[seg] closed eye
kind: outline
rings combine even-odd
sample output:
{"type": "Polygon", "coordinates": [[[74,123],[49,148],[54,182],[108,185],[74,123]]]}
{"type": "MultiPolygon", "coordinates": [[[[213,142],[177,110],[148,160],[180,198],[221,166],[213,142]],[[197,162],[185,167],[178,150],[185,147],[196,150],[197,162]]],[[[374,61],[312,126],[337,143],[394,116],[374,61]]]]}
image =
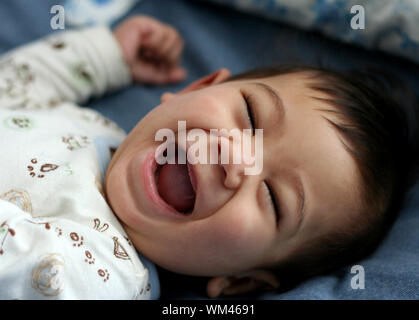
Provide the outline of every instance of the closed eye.
{"type": "Polygon", "coordinates": [[[266,186],[270,202],[272,203],[273,209],[275,213],[276,219],[276,224],[278,225],[280,217],[280,212],[278,204],[276,200],[276,198],[272,188],[270,186],[265,180],[264,183],[266,186]]]}
{"type": "Polygon", "coordinates": [[[252,101],[251,96],[247,95],[246,93],[242,93],[243,98],[246,104],[247,111],[247,115],[252,132],[253,136],[255,133],[255,129],[256,127],[253,113],[253,109],[251,99],[252,101]]]}

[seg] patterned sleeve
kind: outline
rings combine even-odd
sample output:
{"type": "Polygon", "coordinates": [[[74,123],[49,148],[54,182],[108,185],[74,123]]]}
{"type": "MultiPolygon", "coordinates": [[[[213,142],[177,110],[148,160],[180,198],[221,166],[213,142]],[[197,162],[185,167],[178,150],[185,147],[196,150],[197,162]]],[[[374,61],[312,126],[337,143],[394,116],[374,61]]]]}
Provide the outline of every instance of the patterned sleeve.
{"type": "Polygon", "coordinates": [[[69,31],[57,33],[33,43],[18,48],[0,57],[0,107],[12,109],[42,109],[51,108],[64,101],[83,103],[91,97],[97,97],[108,91],[117,89],[130,83],[131,79],[129,70],[125,62],[119,44],[108,27],[97,27],[78,31],[69,31]]]}

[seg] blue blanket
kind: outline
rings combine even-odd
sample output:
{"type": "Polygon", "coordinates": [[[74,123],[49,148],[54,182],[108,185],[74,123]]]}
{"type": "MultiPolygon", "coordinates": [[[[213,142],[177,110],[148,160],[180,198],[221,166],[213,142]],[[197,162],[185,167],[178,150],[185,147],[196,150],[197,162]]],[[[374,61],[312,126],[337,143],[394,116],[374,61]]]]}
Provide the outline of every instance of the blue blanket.
{"type": "Polygon", "coordinates": [[[419,2],[415,0],[305,0],[301,1],[289,0],[274,1],[270,0],[198,0],[202,1],[210,1],[235,7],[240,10],[253,13],[271,19],[291,24],[306,29],[319,31],[335,39],[377,49],[411,59],[419,63],[419,39],[417,29],[417,25],[419,17],[419,2]]]}
{"type": "MultiPolygon", "coordinates": [[[[291,62],[316,63],[320,61],[325,65],[341,68],[370,64],[385,68],[409,82],[419,95],[419,66],[407,61],[376,52],[370,52],[343,44],[330,41],[318,34],[300,31],[284,25],[215,5],[195,1],[177,0],[142,0],[128,14],[148,14],[177,27],[186,40],[186,46],[183,63],[190,75],[185,83],[167,87],[133,86],[123,91],[109,95],[99,100],[89,102],[88,106],[92,107],[115,121],[128,132],[146,113],[159,103],[160,95],[165,91],[177,91],[190,82],[221,67],[228,67],[234,74],[254,67],[291,62]]],[[[357,263],[363,266],[365,271],[365,289],[351,289],[351,265],[331,275],[314,278],[303,283],[291,291],[281,294],[271,292],[249,295],[244,298],[267,299],[419,299],[419,214],[419,182],[411,191],[411,198],[405,205],[391,231],[377,250],[369,257],[357,263]]],[[[0,4],[0,53],[53,32],[50,27],[50,9],[57,1],[30,2],[23,0],[2,0],[0,4]]],[[[173,274],[159,269],[162,287],[162,298],[189,299],[205,298],[204,278],[195,278],[173,274]]]]}

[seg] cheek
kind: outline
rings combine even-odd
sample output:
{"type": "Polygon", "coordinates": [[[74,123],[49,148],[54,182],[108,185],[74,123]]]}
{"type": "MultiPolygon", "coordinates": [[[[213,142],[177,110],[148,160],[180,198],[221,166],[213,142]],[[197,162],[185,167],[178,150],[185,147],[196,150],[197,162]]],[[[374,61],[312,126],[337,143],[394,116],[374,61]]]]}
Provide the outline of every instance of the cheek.
{"type": "Polygon", "coordinates": [[[236,204],[235,209],[228,210],[227,206],[216,212],[209,218],[197,221],[193,221],[186,223],[161,225],[152,233],[152,237],[138,238],[138,243],[142,245],[136,248],[164,268],[179,273],[200,276],[209,276],[238,273],[259,266],[262,256],[269,242],[269,232],[266,232],[267,227],[260,212],[252,211],[236,204]]]}
{"type": "Polygon", "coordinates": [[[192,95],[181,97],[177,102],[176,106],[181,114],[184,114],[193,120],[202,118],[203,115],[212,117],[216,119],[220,115],[220,111],[223,109],[221,104],[225,104],[225,100],[222,95],[218,96],[216,94],[212,95],[206,94],[200,94],[192,95]]]}
{"type": "Polygon", "coordinates": [[[214,89],[210,90],[201,90],[178,96],[156,108],[151,114],[154,127],[166,127],[176,131],[179,120],[186,120],[188,128],[214,129],[222,127],[229,128],[234,120],[231,103],[232,99],[231,93],[225,92],[221,90],[214,89]]]}
{"type": "Polygon", "coordinates": [[[245,209],[240,210],[239,206],[232,210],[228,210],[225,208],[213,215],[211,219],[201,225],[196,227],[190,240],[200,247],[215,259],[220,265],[225,264],[233,268],[256,263],[267,244],[269,240],[269,236],[266,230],[266,226],[263,220],[259,219],[258,212],[245,209]]]}
{"type": "Polygon", "coordinates": [[[255,229],[252,226],[255,222],[253,218],[254,213],[249,210],[239,210],[236,208],[233,210],[220,210],[213,219],[212,230],[208,230],[208,235],[212,237],[212,243],[220,247],[224,247],[238,250],[243,247],[247,247],[247,243],[251,241],[254,236],[255,229]]]}

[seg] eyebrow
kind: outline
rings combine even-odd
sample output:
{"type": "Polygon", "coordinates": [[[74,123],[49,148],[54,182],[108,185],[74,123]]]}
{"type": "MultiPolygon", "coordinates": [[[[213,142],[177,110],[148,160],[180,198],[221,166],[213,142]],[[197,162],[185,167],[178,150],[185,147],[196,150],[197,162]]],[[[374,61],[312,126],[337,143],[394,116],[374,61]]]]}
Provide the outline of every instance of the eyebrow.
{"type": "Polygon", "coordinates": [[[253,84],[264,90],[271,98],[275,107],[275,108],[279,113],[279,124],[283,125],[282,124],[284,120],[286,113],[286,109],[285,109],[283,101],[278,93],[270,86],[266,84],[259,82],[254,82],[253,84]]]}
{"type": "MultiPolygon", "coordinates": [[[[292,170],[287,170],[292,178],[292,184],[297,195],[298,200],[298,204],[297,217],[298,220],[297,231],[300,227],[302,222],[305,215],[306,205],[306,199],[305,194],[306,194],[303,182],[301,176],[292,170]]],[[[284,121],[286,113],[286,109],[284,105],[283,101],[278,93],[270,86],[266,84],[259,82],[255,82],[254,85],[256,85],[265,91],[271,98],[275,107],[280,114],[279,121],[280,126],[284,121]]],[[[273,190],[276,199],[279,199],[278,193],[273,190]]]]}

